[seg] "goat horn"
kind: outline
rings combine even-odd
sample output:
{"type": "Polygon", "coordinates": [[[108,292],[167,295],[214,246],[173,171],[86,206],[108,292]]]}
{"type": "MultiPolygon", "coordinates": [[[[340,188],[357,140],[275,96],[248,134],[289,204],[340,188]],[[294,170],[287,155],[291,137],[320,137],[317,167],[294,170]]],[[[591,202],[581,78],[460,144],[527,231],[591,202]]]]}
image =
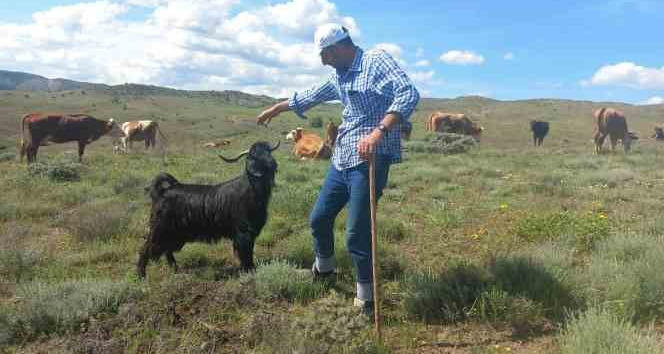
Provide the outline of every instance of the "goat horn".
{"type": "Polygon", "coordinates": [[[220,158],[226,162],[231,163],[238,161],[241,158],[249,153],[249,150],[245,150],[237,156],[233,158],[227,158],[221,155],[218,155],[220,158]]]}
{"type": "Polygon", "coordinates": [[[275,146],[274,144],[273,148],[272,146],[270,150],[271,152],[276,150],[279,146],[280,144],[280,140],[278,140],[276,144],[275,146]]]}

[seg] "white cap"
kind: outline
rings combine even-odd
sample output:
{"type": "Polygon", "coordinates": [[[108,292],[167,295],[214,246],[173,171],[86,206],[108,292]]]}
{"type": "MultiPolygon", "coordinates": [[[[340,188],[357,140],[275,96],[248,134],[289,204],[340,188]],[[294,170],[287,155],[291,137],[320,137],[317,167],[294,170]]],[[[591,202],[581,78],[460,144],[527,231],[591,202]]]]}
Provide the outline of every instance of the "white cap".
{"type": "Polygon", "coordinates": [[[325,24],[318,27],[315,33],[314,40],[319,52],[325,48],[338,42],[348,37],[349,37],[348,31],[339,24],[325,24]]]}

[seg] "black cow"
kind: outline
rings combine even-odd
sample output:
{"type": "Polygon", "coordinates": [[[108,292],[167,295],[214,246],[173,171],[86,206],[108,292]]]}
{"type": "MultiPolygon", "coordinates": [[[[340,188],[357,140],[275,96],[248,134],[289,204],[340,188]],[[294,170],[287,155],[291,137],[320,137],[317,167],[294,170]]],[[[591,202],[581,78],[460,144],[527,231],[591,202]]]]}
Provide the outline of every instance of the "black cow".
{"type": "Polygon", "coordinates": [[[145,278],[147,264],[151,260],[158,260],[164,253],[170,266],[177,272],[177,265],[173,253],[180,250],[187,243],[196,241],[214,243],[224,237],[232,240],[235,253],[239,259],[244,270],[254,269],[253,254],[254,241],[261,231],[267,220],[267,210],[277,168],[277,163],[271,154],[279,145],[272,147],[266,142],[257,142],[248,150],[231,159],[220,156],[225,162],[234,162],[246,155],[245,173],[229,181],[216,185],[183,184],[167,173],[160,173],[151,184],[150,193],[152,204],[149,235],[140,253],[137,265],[137,273],[140,277],[145,278]]]}
{"type": "Polygon", "coordinates": [[[545,121],[531,120],[530,123],[530,127],[533,134],[533,138],[534,146],[541,146],[543,142],[544,136],[545,138],[549,131],[549,122],[545,121]]]}

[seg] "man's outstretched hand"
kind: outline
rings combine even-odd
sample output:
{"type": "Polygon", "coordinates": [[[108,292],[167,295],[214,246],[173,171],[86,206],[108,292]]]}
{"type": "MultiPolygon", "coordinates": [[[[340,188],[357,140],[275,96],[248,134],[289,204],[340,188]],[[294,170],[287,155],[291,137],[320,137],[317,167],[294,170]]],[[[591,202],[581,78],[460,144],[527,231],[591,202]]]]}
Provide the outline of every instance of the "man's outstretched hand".
{"type": "Polygon", "coordinates": [[[263,125],[267,126],[271,122],[272,118],[276,117],[281,113],[288,110],[288,101],[283,101],[272,106],[268,108],[262,112],[257,116],[257,125],[263,125]]]}

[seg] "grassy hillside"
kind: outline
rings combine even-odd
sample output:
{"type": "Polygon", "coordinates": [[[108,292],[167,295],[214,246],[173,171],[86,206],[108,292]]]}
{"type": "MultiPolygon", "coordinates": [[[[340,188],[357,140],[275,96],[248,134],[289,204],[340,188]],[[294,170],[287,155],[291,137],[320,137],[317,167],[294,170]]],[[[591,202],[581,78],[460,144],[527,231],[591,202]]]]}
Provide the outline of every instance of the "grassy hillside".
{"type": "MultiPolygon", "coordinates": [[[[664,207],[657,192],[664,185],[663,146],[649,137],[653,124],[664,120],[664,107],[610,104],[628,114],[630,127],[642,136],[631,153],[592,155],[592,111],[600,103],[550,100],[503,102],[474,97],[445,100],[422,100],[414,116],[415,130],[403,163],[394,166],[379,211],[382,288],[386,326],[383,345],[371,341],[369,321],[358,319],[350,306],[354,292],[352,269],[343,238],[344,214],[337,220],[338,283],[331,289],[320,288],[294,269],[310,267],[313,257],[307,219],[329,161],[304,162],[292,157],[287,143],[276,152],[279,168],[268,224],[257,241],[256,256],[259,265],[255,274],[240,274],[229,243],[188,245],[176,255],[182,271],[174,275],[164,261],[149,266],[147,282],[137,281],[133,270],[145,232],[150,202],[143,189],[158,172],[167,171],[186,183],[217,183],[241,173],[242,164],[224,164],[215,154],[233,155],[254,141],[283,139],[284,133],[298,125],[321,132],[289,113],[277,118],[269,128],[255,126],[254,118],[272,100],[211,93],[130,92],[0,92],[0,175],[0,348],[6,352],[39,353],[197,352],[212,353],[492,353],[663,353],[664,279],[660,270],[664,264],[664,224],[659,220],[664,207]],[[14,160],[19,117],[32,110],[86,112],[101,118],[158,120],[168,138],[165,159],[159,150],[114,156],[107,138],[91,144],[82,164],[75,163],[75,144],[52,145],[40,149],[39,163],[30,169],[14,160]],[[425,133],[423,121],[433,109],[466,112],[486,128],[480,147],[465,154],[445,156],[426,152],[433,135],[425,133]],[[542,148],[533,149],[527,122],[534,117],[551,120],[551,131],[542,148]],[[212,151],[201,148],[202,143],[227,137],[234,141],[228,148],[212,151]]],[[[338,120],[339,106],[327,105],[308,113],[324,121],[338,120]]]]}

